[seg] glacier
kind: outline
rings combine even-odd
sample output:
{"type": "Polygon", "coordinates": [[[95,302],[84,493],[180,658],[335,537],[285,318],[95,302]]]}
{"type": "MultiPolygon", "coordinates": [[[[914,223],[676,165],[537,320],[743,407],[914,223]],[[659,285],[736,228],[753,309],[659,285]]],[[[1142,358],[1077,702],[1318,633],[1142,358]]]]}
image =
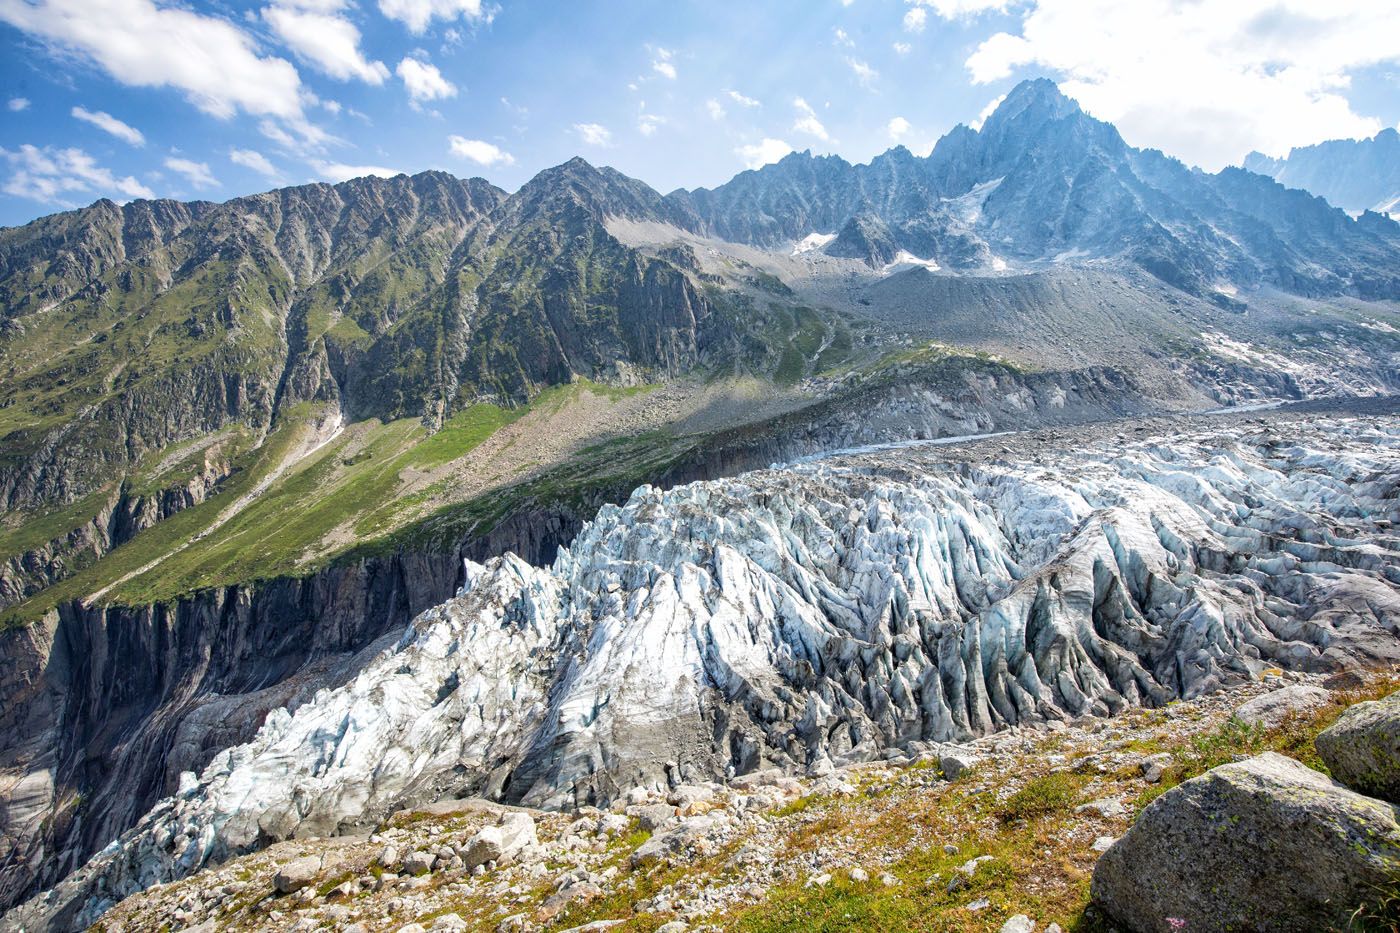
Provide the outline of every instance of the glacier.
{"type": "Polygon", "coordinates": [[[1253,678],[1268,667],[1318,671],[1400,662],[1400,420],[1382,417],[1234,424],[1151,438],[1129,432],[1068,449],[1025,446],[1015,437],[989,438],[954,455],[934,444],[866,450],[662,490],[642,485],[623,506],[606,506],[549,567],[534,567],[512,555],[469,566],[459,595],[419,616],[352,680],[291,712],[274,711],[251,743],[226,750],[70,878],[0,921],[5,930],[90,922],[123,896],[283,838],[352,832],[403,808],[446,797],[476,795],[553,809],[607,803],[634,787],[728,778],[765,767],[814,772],[899,751],[913,755],[1013,726],[1029,728],[1188,697],[1253,678]]]}

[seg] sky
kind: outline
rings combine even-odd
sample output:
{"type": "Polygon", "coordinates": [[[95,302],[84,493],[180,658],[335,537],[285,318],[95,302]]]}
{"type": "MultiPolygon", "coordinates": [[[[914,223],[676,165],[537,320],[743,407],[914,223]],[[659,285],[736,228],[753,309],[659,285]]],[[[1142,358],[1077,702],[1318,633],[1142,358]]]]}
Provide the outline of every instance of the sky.
{"type": "Polygon", "coordinates": [[[1131,145],[1157,148],[1213,172],[1256,149],[1274,156],[1327,138],[1366,137],[1400,121],[1400,0],[631,0],[0,0],[0,226],[107,198],[225,199],[285,185],[432,169],[482,177],[512,191],[540,170],[578,155],[643,180],[661,191],[721,184],[735,174],[805,148],[862,162],[898,143],[921,155],[958,122],[976,127],[1004,93],[1025,77],[1048,76],[1093,115],[1115,123],[1131,145]]]}

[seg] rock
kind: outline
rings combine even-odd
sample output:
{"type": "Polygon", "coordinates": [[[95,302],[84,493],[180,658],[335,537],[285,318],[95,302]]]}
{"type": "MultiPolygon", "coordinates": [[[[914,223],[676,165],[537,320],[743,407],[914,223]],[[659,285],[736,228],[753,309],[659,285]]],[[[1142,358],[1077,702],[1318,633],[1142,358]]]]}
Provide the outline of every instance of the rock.
{"type": "Polygon", "coordinates": [[[680,920],[672,920],[662,925],[656,929],[655,933],[686,933],[688,928],[685,922],[680,920]]]}
{"type": "Polygon", "coordinates": [[[1096,837],[1091,847],[1093,851],[1102,853],[1108,850],[1117,841],[1117,837],[1103,835],[1096,837]]]}
{"type": "Polygon", "coordinates": [[[849,872],[849,877],[852,882],[859,883],[863,883],[869,881],[869,874],[863,869],[859,867],[854,867],[849,872]]]}
{"type": "Polygon", "coordinates": [[[714,799],[715,795],[714,791],[705,786],[682,784],[674,788],[667,797],[668,803],[683,810],[691,808],[698,804],[708,803],[714,799]]]}
{"type": "Polygon", "coordinates": [[[959,867],[957,870],[967,877],[972,877],[976,872],[979,866],[984,863],[994,860],[994,856],[988,855],[982,855],[969,860],[959,867]]]}
{"type": "Polygon", "coordinates": [[[942,754],[939,761],[939,767],[944,777],[951,781],[957,780],[963,773],[980,762],[980,758],[963,751],[955,751],[942,754]]]}
{"type": "Polygon", "coordinates": [[[832,880],[832,876],[828,872],[809,876],[805,883],[804,887],[826,887],[832,880]]]}
{"type": "Polygon", "coordinates": [[[979,898],[966,905],[965,909],[971,912],[975,912],[983,910],[990,906],[990,901],[985,898],[979,898]]]}
{"type": "Polygon", "coordinates": [[[409,853],[403,860],[404,873],[415,876],[426,874],[431,871],[437,856],[422,850],[409,853]]]}
{"type": "Polygon", "coordinates": [[[878,879],[883,886],[890,887],[897,886],[900,882],[896,876],[888,872],[882,872],[878,879]]]}
{"type": "Polygon", "coordinates": [[[535,822],[527,812],[510,811],[502,814],[497,825],[484,827],[473,836],[466,846],[462,861],[465,868],[474,869],[478,866],[493,862],[500,865],[518,858],[521,854],[538,846],[538,838],[535,822]]]}
{"type": "Polygon", "coordinates": [[[321,859],[315,856],[305,856],[293,860],[280,866],[274,876],[273,883],[275,888],[279,893],[286,894],[297,892],[313,882],[320,871],[321,859]]]}
{"type": "Polygon", "coordinates": [[[1358,703],[1348,708],[1335,723],[1317,736],[1315,743],[1318,753],[1335,779],[1358,792],[1400,804],[1400,691],[1380,700],[1358,703]]]}
{"type": "Polygon", "coordinates": [[[1018,914],[1011,917],[1002,925],[1000,933],[1033,933],[1036,923],[1026,915],[1022,914],[1018,914]]]}
{"type": "Polygon", "coordinates": [[[639,824],[642,829],[653,832],[675,822],[678,818],[675,807],[669,804],[652,804],[631,808],[630,814],[637,819],[639,824]]]}
{"type": "Polygon", "coordinates": [[[436,931],[459,931],[467,929],[468,925],[466,921],[456,913],[448,913],[435,918],[429,930],[436,931]]]}
{"type": "Polygon", "coordinates": [[[426,929],[420,924],[414,922],[402,926],[397,929],[397,933],[427,933],[426,929]]]}
{"type": "Polygon", "coordinates": [[[1300,933],[1346,927],[1352,910],[1394,884],[1394,870],[1400,860],[1400,810],[1390,804],[1362,796],[1294,761],[1271,752],[1250,760],[1221,766],[1164,794],[1148,806],[1128,832],[1097,861],[1091,885],[1093,899],[1116,923],[1142,933],[1230,929],[1300,933]]]}
{"type": "Polygon", "coordinates": [[[1234,711],[1234,717],[1247,725],[1268,728],[1277,727],[1290,717],[1309,713],[1326,704],[1330,698],[1329,692],[1320,687],[1305,685],[1294,685],[1276,690],[1244,703],[1234,711]]]}
{"type": "Polygon", "coordinates": [[[677,826],[654,835],[632,853],[630,860],[634,867],[657,861],[682,852],[690,847],[705,844],[725,826],[721,815],[713,814],[689,819],[677,826]]]}
{"type": "Polygon", "coordinates": [[[1165,753],[1160,753],[1145,758],[1140,764],[1140,769],[1144,780],[1150,783],[1159,783],[1166,769],[1172,762],[1172,755],[1165,753]]]}
{"type": "Polygon", "coordinates": [[[1120,800],[1113,798],[1104,798],[1091,801],[1075,807],[1075,813],[1089,813],[1106,819],[1117,818],[1126,815],[1126,808],[1120,800]]]}
{"type": "Polygon", "coordinates": [[[1335,691],[1356,690],[1366,685],[1366,679],[1362,674],[1354,670],[1347,670],[1329,676],[1323,681],[1322,686],[1329,691],[1335,691]]]}

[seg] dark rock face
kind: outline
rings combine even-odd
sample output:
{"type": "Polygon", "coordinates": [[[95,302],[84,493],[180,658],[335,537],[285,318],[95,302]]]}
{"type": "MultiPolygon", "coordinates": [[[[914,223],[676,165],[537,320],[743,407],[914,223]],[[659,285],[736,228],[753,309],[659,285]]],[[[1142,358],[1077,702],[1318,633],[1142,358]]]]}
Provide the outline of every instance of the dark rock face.
{"type": "Polygon", "coordinates": [[[1400,811],[1393,805],[1355,793],[1291,759],[1270,752],[1247,761],[1221,766],[1164,794],[1146,808],[1133,827],[1098,860],[1092,883],[1093,900],[1117,923],[1141,933],[1170,933],[1175,930],[1228,930],[1293,933],[1349,928],[1352,912],[1393,887],[1400,858],[1400,811]]]}
{"type": "Polygon", "coordinates": [[[68,604],[43,624],[0,634],[0,680],[7,700],[0,714],[0,767],[26,776],[26,793],[10,794],[0,815],[1,904],[6,905],[56,881],[133,823],[156,799],[175,790],[181,770],[199,770],[218,750],[250,738],[271,708],[297,706],[321,687],[338,683],[358,669],[355,656],[385,634],[399,631],[411,616],[451,595],[460,580],[460,561],[451,557],[394,557],[336,568],[308,578],[210,591],[172,606],[91,608],[68,604]]]}

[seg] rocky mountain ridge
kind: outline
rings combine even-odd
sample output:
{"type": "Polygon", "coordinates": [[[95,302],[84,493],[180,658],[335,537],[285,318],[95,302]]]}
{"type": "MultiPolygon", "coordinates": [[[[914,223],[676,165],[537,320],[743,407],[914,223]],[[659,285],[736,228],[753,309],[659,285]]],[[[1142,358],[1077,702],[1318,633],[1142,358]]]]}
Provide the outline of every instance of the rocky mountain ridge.
{"type": "Polygon", "coordinates": [[[1242,167],[1246,170],[1271,177],[1285,185],[1307,190],[1325,198],[1332,204],[1352,212],[1374,211],[1380,213],[1400,213],[1400,131],[1387,127],[1368,140],[1333,140],[1306,147],[1294,148],[1283,158],[1271,158],[1253,151],[1243,160],[1242,167]]]}

